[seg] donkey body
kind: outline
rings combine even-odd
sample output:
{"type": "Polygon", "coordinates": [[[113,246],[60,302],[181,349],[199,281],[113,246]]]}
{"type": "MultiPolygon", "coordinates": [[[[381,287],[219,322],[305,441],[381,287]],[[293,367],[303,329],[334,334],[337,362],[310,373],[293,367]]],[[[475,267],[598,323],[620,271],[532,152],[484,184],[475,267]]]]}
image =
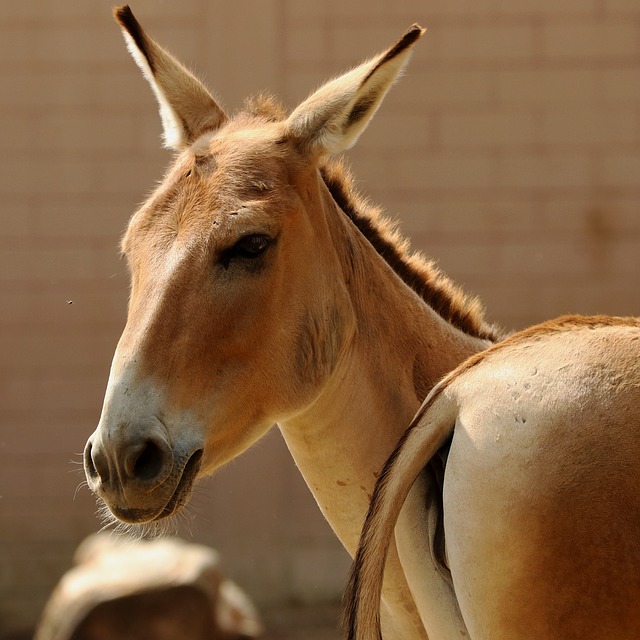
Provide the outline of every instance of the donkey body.
{"type": "MultiPolygon", "coordinates": [[[[434,531],[430,548],[422,549],[400,542],[402,565],[417,602],[425,601],[426,576],[421,575],[428,553],[435,554],[442,574],[452,587],[470,638],[477,640],[599,640],[605,638],[628,640],[640,637],[640,413],[640,319],[567,317],[522,331],[465,362],[432,391],[385,468],[374,495],[347,593],[349,638],[379,640],[379,598],[386,546],[393,537],[395,521],[403,522],[405,510],[415,509],[415,479],[441,456],[448,458],[441,477],[443,525],[440,540],[434,531]]],[[[398,542],[406,535],[402,525],[394,531],[398,542]]]]}

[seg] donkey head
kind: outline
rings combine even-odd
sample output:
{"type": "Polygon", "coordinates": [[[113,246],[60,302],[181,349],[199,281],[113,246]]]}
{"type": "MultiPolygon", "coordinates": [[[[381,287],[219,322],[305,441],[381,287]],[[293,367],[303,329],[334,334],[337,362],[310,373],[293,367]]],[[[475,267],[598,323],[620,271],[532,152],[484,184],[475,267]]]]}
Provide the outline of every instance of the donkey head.
{"type": "Polygon", "coordinates": [[[408,60],[411,46],[424,31],[414,25],[395,46],[316,91],[287,117],[267,100],[258,101],[248,110],[230,119],[203,85],[144,32],[127,5],[114,12],[133,57],[151,85],[160,106],[166,144],[178,153],[162,183],[132,218],[122,244],[131,271],[131,291],[127,322],[115,354],[100,422],[85,448],[85,469],[90,487],[120,520],[131,523],[153,522],[175,513],[188,500],[194,480],[237,455],[267,431],[271,425],[303,410],[327,385],[354,333],[354,316],[334,235],[338,232],[327,223],[328,193],[319,172],[320,161],[353,145],[408,60]]]}

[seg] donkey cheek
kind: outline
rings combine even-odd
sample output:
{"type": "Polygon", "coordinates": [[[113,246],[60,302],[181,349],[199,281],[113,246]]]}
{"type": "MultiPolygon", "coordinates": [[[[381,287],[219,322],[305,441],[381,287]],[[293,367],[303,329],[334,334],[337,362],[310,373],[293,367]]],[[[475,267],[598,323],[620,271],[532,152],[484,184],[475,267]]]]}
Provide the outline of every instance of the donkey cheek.
{"type": "Polygon", "coordinates": [[[337,363],[343,342],[345,333],[342,315],[337,308],[333,307],[324,314],[314,314],[307,312],[304,317],[301,328],[296,340],[294,365],[296,370],[296,377],[302,387],[315,386],[322,383],[333,371],[337,363]]]}

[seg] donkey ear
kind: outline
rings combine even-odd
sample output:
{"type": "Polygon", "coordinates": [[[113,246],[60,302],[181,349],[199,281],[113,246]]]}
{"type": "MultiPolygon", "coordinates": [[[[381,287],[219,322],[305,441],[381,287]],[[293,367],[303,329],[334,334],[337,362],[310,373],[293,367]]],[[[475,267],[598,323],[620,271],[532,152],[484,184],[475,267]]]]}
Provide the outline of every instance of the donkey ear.
{"type": "Polygon", "coordinates": [[[204,133],[218,129],[228,118],[204,86],[180,63],[150,38],[143,30],[128,5],[114,9],[114,16],[121,28],[130,53],[150,84],[158,100],[164,131],[164,146],[178,150],[184,149],[204,133]]]}
{"type": "Polygon", "coordinates": [[[424,34],[425,30],[415,23],[396,44],[383,53],[324,85],[298,106],[289,117],[287,123],[288,135],[306,146],[312,153],[331,154],[342,152],[353,146],[377,110],[384,97],[409,61],[413,44],[424,34]]]}

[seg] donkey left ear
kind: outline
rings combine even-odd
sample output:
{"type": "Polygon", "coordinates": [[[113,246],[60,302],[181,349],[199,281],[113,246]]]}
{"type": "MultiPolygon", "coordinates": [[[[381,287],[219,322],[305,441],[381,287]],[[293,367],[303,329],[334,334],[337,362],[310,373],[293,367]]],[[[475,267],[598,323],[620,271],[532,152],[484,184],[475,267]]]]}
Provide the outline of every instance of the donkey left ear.
{"type": "Polygon", "coordinates": [[[380,55],[326,84],[314,93],[297,107],[287,120],[287,132],[290,137],[304,145],[310,152],[322,155],[342,152],[353,146],[372,118],[386,94],[407,64],[410,58],[412,46],[426,31],[415,23],[396,44],[380,55]]]}
{"type": "Polygon", "coordinates": [[[114,15],[121,28],[131,54],[137,64],[152,87],[158,101],[164,130],[164,141],[166,146],[178,150],[186,148],[204,133],[218,129],[227,120],[227,116],[201,82],[194,77],[186,68],[145,33],[128,6],[125,5],[114,10],[114,15]]]}

